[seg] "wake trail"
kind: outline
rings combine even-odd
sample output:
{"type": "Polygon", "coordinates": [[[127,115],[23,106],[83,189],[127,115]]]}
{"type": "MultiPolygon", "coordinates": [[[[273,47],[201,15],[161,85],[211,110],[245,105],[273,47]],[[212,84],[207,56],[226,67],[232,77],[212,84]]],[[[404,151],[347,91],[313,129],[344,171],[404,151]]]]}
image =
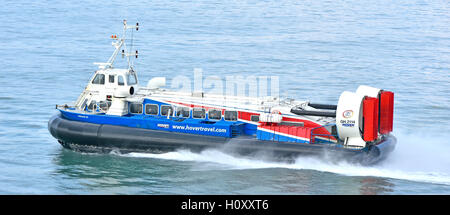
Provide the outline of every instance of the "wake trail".
{"type": "Polygon", "coordinates": [[[426,134],[398,132],[395,135],[398,141],[396,148],[386,160],[374,166],[363,166],[344,162],[334,163],[314,157],[299,157],[292,163],[270,161],[260,158],[255,158],[241,157],[227,154],[218,150],[211,149],[196,153],[185,150],[181,150],[162,154],[136,153],[125,154],[124,156],[172,160],[205,163],[211,163],[220,164],[220,168],[225,169],[250,169],[279,168],[313,170],[338,174],[349,176],[371,176],[442,184],[450,185],[450,145],[446,136],[437,136],[426,134]]]}

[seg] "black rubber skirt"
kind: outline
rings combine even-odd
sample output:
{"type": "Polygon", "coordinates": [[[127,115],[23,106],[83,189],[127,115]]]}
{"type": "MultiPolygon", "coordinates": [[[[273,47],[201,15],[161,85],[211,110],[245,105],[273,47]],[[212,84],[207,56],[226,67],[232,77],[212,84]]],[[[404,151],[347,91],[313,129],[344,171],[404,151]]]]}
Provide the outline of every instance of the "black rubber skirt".
{"type": "Polygon", "coordinates": [[[215,148],[226,152],[235,153],[243,155],[262,155],[266,157],[271,157],[275,159],[290,159],[302,156],[320,156],[327,159],[336,160],[345,160],[367,164],[375,163],[385,158],[394,149],[396,141],[395,137],[390,136],[377,145],[372,146],[367,150],[356,150],[339,147],[329,144],[307,144],[258,140],[253,136],[242,136],[234,138],[229,138],[191,134],[136,128],[103,124],[96,124],[65,119],[60,114],[56,114],[48,121],[48,128],[52,136],[64,147],[75,151],[99,153],[108,153],[112,151],[123,153],[136,152],[163,153],[177,150],[178,149],[188,149],[195,152],[201,151],[207,148],[215,148]]]}

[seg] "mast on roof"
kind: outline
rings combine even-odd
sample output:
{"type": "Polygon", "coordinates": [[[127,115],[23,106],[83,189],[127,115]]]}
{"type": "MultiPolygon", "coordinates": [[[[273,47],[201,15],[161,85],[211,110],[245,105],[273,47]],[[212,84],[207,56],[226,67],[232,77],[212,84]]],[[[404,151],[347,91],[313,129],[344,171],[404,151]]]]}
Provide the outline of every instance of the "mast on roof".
{"type": "Polygon", "coordinates": [[[136,23],[136,25],[129,25],[127,24],[127,20],[123,20],[123,26],[124,24],[123,31],[123,32],[120,38],[116,35],[111,35],[111,39],[113,39],[112,45],[115,49],[113,53],[106,63],[95,63],[93,64],[98,65],[99,69],[102,69],[113,68],[113,65],[119,52],[121,52],[123,58],[125,56],[127,57],[128,69],[129,70],[134,72],[133,65],[133,60],[132,55],[136,58],[138,57],[138,51],[136,50],[133,51],[133,34],[134,30],[138,31],[139,29],[139,23],[136,23]],[[127,32],[130,28],[130,32],[131,30],[130,48],[131,49],[127,50],[126,40],[129,40],[125,37],[127,36],[127,32]]]}

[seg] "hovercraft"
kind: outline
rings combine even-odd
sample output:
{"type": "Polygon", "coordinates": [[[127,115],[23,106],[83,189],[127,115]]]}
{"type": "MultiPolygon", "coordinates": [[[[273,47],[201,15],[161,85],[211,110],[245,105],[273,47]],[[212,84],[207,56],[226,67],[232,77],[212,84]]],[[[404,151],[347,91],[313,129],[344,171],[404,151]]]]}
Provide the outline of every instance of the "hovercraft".
{"type": "Polygon", "coordinates": [[[165,78],[157,77],[149,81],[147,87],[140,87],[137,74],[129,58],[138,56],[138,51],[125,53],[126,30],[138,30],[139,25],[129,26],[124,20],[124,33],[122,37],[112,36],[115,51],[106,63],[96,63],[99,67],[77,100],[73,105],[55,105],[59,112],[49,120],[48,128],[53,137],[64,147],[75,151],[108,153],[112,151],[118,151],[122,153],[135,152],[163,153],[181,149],[189,149],[193,151],[199,151],[209,148],[216,148],[242,154],[266,153],[279,157],[318,156],[367,164],[372,164],[384,159],[395,148],[396,138],[391,133],[393,129],[393,111],[394,93],[389,91],[362,85],[354,92],[345,91],[341,94],[337,105],[319,104],[275,97],[246,97],[217,95],[200,92],[189,93],[164,90],[165,78]],[[128,58],[128,69],[113,68],[114,60],[120,52],[128,58]]]}

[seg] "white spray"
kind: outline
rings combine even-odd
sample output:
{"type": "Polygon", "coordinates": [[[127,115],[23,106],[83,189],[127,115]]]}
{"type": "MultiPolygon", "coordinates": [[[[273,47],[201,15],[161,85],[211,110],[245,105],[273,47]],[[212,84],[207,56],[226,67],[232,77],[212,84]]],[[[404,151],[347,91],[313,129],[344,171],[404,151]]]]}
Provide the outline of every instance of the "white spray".
{"type": "Polygon", "coordinates": [[[448,135],[442,136],[435,136],[417,133],[395,132],[398,142],[396,148],[392,154],[384,161],[374,166],[369,167],[352,164],[346,162],[332,163],[315,158],[307,157],[300,157],[296,159],[294,163],[270,162],[259,159],[253,159],[233,156],[217,150],[206,150],[200,153],[194,153],[184,150],[160,154],[130,153],[125,156],[187,161],[220,164],[207,168],[236,169],[286,168],[293,169],[307,169],[333,173],[350,176],[372,176],[435,183],[444,184],[450,184],[450,145],[448,135]]]}

